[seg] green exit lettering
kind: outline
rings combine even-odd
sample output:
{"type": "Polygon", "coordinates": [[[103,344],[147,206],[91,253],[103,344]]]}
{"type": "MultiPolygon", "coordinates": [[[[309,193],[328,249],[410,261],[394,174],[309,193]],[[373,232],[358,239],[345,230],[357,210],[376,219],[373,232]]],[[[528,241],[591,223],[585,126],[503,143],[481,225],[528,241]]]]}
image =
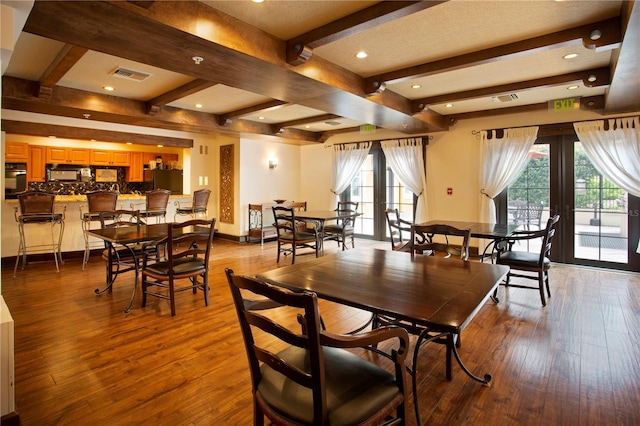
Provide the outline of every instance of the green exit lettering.
{"type": "Polygon", "coordinates": [[[580,103],[579,98],[572,97],[572,98],[559,99],[551,101],[549,101],[549,109],[553,112],[562,112],[571,110],[579,108],[580,103]]]}

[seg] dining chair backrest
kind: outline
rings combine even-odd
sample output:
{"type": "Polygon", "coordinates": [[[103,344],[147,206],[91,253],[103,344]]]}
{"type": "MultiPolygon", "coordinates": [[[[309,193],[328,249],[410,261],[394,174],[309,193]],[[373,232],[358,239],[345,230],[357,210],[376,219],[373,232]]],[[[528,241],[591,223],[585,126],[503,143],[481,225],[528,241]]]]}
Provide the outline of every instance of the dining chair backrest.
{"type": "Polygon", "coordinates": [[[469,246],[471,234],[471,229],[460,229],[449,225],[441,224],[434,224],[426,225],[414,224],[411,228],[411,234],[410,243],[412,256],[416,253],[428,253],[435,255],[442,253],[447,257],[454,256],[466,261],[469,259],[469,246]],[[449,240],[454,238],[460,240],[459,244],[449,240]],[[444,243],[440,240],[444,238],[444,243]]]}
{"type": "Polygon", "coordinates": [[[207,209],[208,202],[210,195],[211,191],[207,189],[202,189],[194,191],[192,208],[196,211],[199,209],[207,209]]]}
{"type": "Polygon", "coordinates": [[[41,191],[27,191],[17,194],[20,208],[20,212],[22,216],[35,215],[53,215],[54,209],[55,194],[41,191]]]}
{"type": "Polygon", "coordinates": [[[392,250],[397,251],[403,251],[408,250],[409,239],[411,234],[411,230],[412,222],[401,219],[398,209],[386,209],[385,214],[389,231],[390,241],[392,246],[392,250]]]}
{"type": "Polygon", "coordinates": [[[164,189],[158,189],[154,190],[145,192],[146,200],[146,211],[166,211],[171,191],[164,189]]]}
{"type": "Polygon", "coordinates": [[[116,205],[119,193],[114,191],[92,191],[86,193],[88,204],[88,213],[98,213],[104,211],[112,211],[116,210],[116,205]]]}

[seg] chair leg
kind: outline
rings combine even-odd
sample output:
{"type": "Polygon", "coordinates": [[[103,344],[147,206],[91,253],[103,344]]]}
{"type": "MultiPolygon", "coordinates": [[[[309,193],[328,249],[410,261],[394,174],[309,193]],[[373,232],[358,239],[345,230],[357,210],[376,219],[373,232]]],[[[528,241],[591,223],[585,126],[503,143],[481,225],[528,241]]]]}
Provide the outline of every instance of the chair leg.
{"type": "Polygon", "coordinates": [[[544,272],[540,271],[538,274],[539,289],[541,301],[543,307],[546,306],[546,303],[544,291],[544,272]]]}
{"type": "Polygon", "coordinates": [[[280,240],[278,240],[277,255],[277,263],[279,263],[280,259],[281,248],[281,244],[280,240]]]}
{"type": "Polygon", "coordinates": [[[206,273],[204,274],[203,275],[203,290],[204,296],[205,306],[209,306],[209,291],[208,278],[208,274],[206,273]]]}
{"type": "Polygon", "coordinates": [[[175,293],[174,284],[172,280],[169,280],[169,295],[171,312],[171,316],[175,316],[175,293]]]}
{"type": "Polygon", "coordinates": [[[547,271],[544,272],[546,287],[547,291],[547,295],[549,298],[551,297],[549,283],[549,272],[547,271]]]}
{"type": "Polygon", "coordinates": [[[14,268],[14,272],[13,277],[15,278],[17,274],[17,269],[21,256],[23,260],[22,263],[22,269],[24,269],[26,261],[26,248],[24,230],[23,225],[21,222],[19,225],[19,232],[20,238],[19,247],[14,268]]]}

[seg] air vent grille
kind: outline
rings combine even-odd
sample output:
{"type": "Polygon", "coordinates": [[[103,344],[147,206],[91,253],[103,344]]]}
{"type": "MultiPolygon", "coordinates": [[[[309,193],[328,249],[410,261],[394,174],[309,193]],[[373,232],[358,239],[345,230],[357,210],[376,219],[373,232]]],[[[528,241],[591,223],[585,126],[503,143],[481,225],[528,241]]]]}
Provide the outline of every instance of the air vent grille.
{"type": "Polygon", "coordinates": [[[341,125],[341,123],[336,121],[328,121],[324,122],[325,125],[332,126],[336,126],[341,125]]]}
{"type": "Polygon", "coordinates": [[[501,102],[510,102],[518,99],[518,98],[517,94],[509,94],[505,95],[500,95],[492,97],[492,101],[500,103],[501,102]]]}
{"type": "Polygon", "coordinates": [[[122,78],[127,80],[140,82],[145,80],[151,76],[151,74],[146,73],[129,69],[122,67],[118,67],[109,74],[117,77],[122,78]]]}

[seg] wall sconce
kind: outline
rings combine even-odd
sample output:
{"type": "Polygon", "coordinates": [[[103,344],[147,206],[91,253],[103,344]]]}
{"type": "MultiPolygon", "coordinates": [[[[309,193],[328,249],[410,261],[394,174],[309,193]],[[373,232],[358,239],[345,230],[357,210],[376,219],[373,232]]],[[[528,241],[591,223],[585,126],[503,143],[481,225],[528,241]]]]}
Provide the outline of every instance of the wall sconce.
{"type": "Polygon", "coordinates": [[[274,158],[269,159],[269,168],[271,169],[275,169],[278,165],[278,158],[276,157],[272,157],[274,158]]]}

